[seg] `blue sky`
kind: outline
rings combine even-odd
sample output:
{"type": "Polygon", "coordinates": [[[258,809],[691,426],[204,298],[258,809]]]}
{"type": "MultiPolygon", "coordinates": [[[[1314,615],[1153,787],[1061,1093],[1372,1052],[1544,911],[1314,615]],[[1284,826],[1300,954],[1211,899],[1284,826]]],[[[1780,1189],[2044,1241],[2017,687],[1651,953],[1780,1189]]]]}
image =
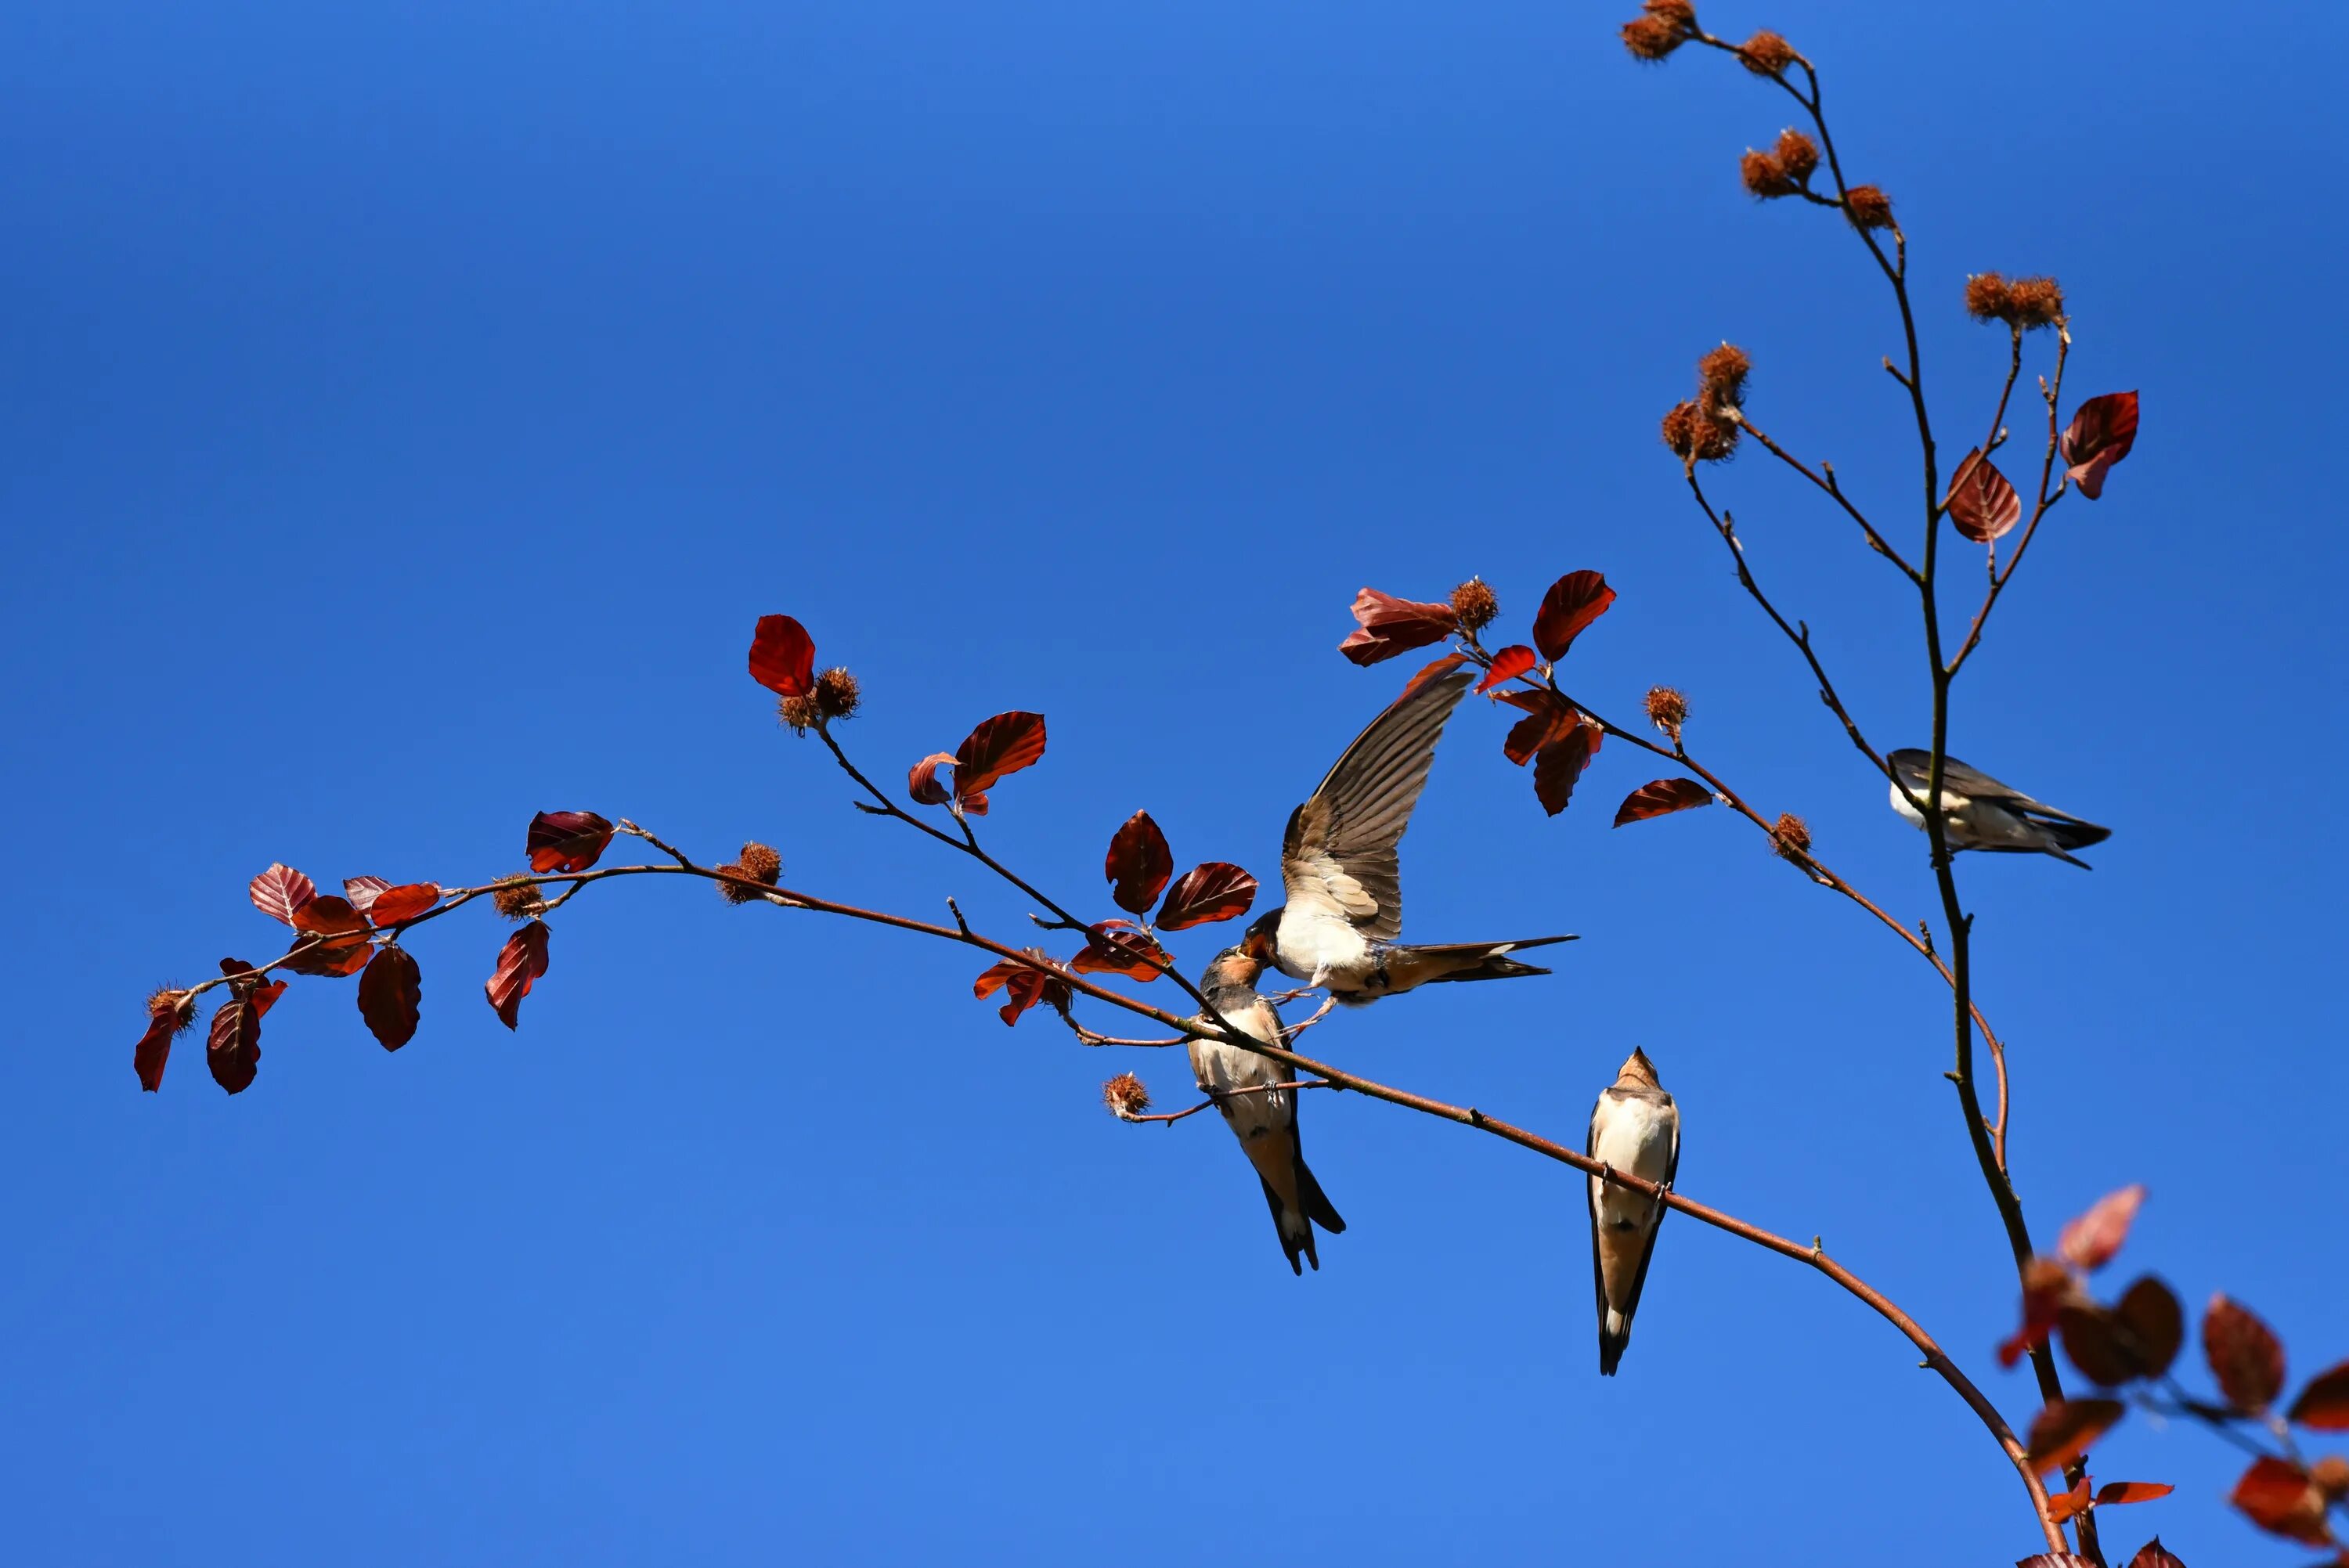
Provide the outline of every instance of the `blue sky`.
{"type": "MultiPolygon", "coordinates": [[[[1898,1336],[1812,1274],[1684,1221],[1667,1225],[1622,1376],[1597,1377],[1583,1199],[1571,1174],[1452,1127],[1334,1095],[1306,1107],[1313,1164],[1352,1228],[1292,1280],[1239,1154],[1209,1120],[1133,1130],[1099,1110],[1099,1080],[1126,1064],[1179,1104],[1176,1060],[1112,1061],[969,1001],[968,954],[646,882],[595,890],[557,916],[552,968],[510,1037],[478,997],[503,929],[468,913],[419,932],[424,1029],[388,1059],[336,981],[300,981],[270,1017],[257,1087],[223,1099],[186,1042],[160,1096],[137,1094],[128,1061],[145,991],[271,948],[243,886],[264,864],[462,882],[513,869],[535,810],[626,813],[713,859],[761,837],[806,890],[1019,929],[1027,906],[907,831],[856,816],[817,748],[777,729],[741,659],[759,614],[792,612],[869,692],[845,738],[883,776],[1015,707],[1050,716],[1050,755],[999,790],[989,841],[1051,888],[1110,912],[1097,869],[1110,830],[1146,806],[1177,853],[1275,872],[1281,820],[1408,665],[1360,672],[1333,653],[1361,584],[1425,597],[1481,572],[1519,631],[1552,577],[1599,568],[1622,597],[1573,655],[1573,686],[1613,714],[1658,680],[1689,692],[1697,753],[1905,919],[1937,914],[1924,854],[1738,589],[1653,433],[1701,351],[1732,337],[1754,356],[1754,413],[1914,535],[1906,409],[1876,362],[1898,339],[1865,258],[1826,215],[1744,199],[1733,160],[1787,122],[1780,97],[1715,57],[1635,68],[1602,6],[1304,5],[164,6],[97,3],[0,13],[6,570],[0,577],[16,1067],[0,1124],[0,1510],[25,1563],[499,1563],[1601,1560],[1810,1562],[1856,1538],[1917,1563],[2012,1561],[2034,1539],[2004,1461],[1898,1336]]],[[[2172,5],[1892,6],[1707,6],[1718,31],[1775,26],[1820,62],[1851,171],[1889,190],[1912,233],[1930,377],[1953,456],[1985,421],[2002,342],[1957,309],[1969,271],[2055,272],[2073,300],[2077,392],[2142,388],[2145,432],[2098,504],[2060,506],[1962,685],[1952,749],[2116,830],[2089,876],[2036,859],[1965,863],[1987,1008],[2013,1046],[2016,1177],[2041,1235],[2112,1186],[2153,1189],[2119,1270],[2240,1296],[2285,1334],[2296,1377],[2340,1358],[2344,1256],[2309,1194],[2340,1190],[2343,1010],[2330,985],[2342,685],[2327,407],[2343,335],[2339,14],[2285,6],[2292,28],[2172,5]]],[[[1314,1037],[1357,1069],[1578,1140],[1592,1097],[1636,1043],[1685,1107],[1684,1191],[1831,1249],[1914,1311],[2021,1421],[2033,1399],[1988,1353],[2012,1323],[2013,1282],[1950,1092],[1944,994],[1924,967],[1719,810],[1609,832],[1611,802],[1657,772],[1612,745],[1556,821],[1499,755],[1500,717],[1463,711],[1403,852],[1413,934],[1434,940],[1579,931],[1551,978],[1402,997],[1314,1037]]],[[[1922,743],[1923,665],[1902,585],[1783,471],[1746,458],[1716,477],[1753,555],[1882,746],[1922,743]]],[[[2292,1560],[2226,1513],[2227,1449],[2136,1420],[2106,1443],[2099,1474],[2179,1483],[2113,1527],[2203,1563],[2292,1560]]]]}

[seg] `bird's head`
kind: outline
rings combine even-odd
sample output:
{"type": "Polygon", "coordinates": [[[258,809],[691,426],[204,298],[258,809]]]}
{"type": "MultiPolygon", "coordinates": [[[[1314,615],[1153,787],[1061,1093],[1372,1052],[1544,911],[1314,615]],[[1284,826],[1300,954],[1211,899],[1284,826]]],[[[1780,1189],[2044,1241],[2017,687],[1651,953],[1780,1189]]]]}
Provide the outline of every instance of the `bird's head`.
{"type": "Polygon", "coordinates": [[[1270,967],[1275,962],[1277,948],[1277,935],[1280,913],[1277,910],[1266,913],[1251,923],[1237,951],[1245,952],[1262,967],[1270,967]]]}
{"type": "Polygon", "coordinates": [[[1659,1088],[1661,1085],[1652,1064],[1646,1057],[1642,1049],[1635,1048],[1620,1068],[1617,1082],[1619,1086],[1636,1085],[1650,1088],[1659,1088]]]}
{"type": "Polygon", "coordinates": [[[1224,986],[1253,988],[1266,966],[1263,961],[1251,953],[1247,942],[1223,949],[1209,962],[1204,979],[1207,987],[1224,986]]]}

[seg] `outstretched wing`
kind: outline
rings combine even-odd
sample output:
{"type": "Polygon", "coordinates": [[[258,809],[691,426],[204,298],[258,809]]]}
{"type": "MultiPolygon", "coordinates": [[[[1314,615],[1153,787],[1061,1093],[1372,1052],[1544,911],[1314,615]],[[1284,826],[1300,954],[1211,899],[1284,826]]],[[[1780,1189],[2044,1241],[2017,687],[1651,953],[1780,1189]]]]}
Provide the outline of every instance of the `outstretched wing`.
{"type": "Polygon", "coordinates": [[[1394,701],[1350,744],[1309,799],[1291,813],[1283,845],[1283,877],[1288,907],[1345,920],[1371,940],[1393,940],[1401,931],[1401,903],[1396,848],[1428,779],[1435,747],[1450,714],[1475,677],[1464,669],[1423,684],[1394,701]]]}
{"type": "MultiPolygon", "coordinates": [[[[1944,757],[1943,775],[1944,789],[1973,799],[1999,804],[2017,812],[2068,822],[2085,823],[2085,820],[2054,809],[1952,757],[1944,757]]],[[[1922,799],[1930,785],[1930,753],[1921,748],[1901,748],[1887,757],[1911,794],[1922,799]]]]}

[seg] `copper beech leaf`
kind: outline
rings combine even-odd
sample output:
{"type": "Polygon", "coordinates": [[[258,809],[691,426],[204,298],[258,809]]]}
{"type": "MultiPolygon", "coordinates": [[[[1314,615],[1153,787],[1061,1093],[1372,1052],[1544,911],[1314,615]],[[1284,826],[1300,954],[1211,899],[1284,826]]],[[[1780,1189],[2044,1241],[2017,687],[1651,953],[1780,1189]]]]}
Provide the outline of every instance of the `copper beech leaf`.
{"type": "Polygon", "coordinates": [[[1259,889],[1257,880],[1241,867],[1226,862],[1204,862],[1187,872],[1169,889],[1155,923],[1164,930],[1175,930],[1231,919],[1248,911],[1259,889]]]}
{"type": "Polygon", "coordinates": [[[1554,662],[1563,657],[1578,636],[1613,603],[1616,594],[1599,572],[1583,570],[1562,576],[1547,591],[1535,619],[1532,634],[1543,658],[1554,662]]]}
{"type": "Polygon", "coordinates": [[[1350,607],[1359,627],[1338,645],[1340,653],[1358,665],[1366,666],[1444,639],[1458,627],[1457,614],[1448,603],[1406,601],[1364,586],[1350,607]]]}
{"type": "Polygon", "coordinates": [[[1544,747],[1568,735],[1581,724],[1582,715],[1553,692],[1546,688],[1499,692],[1496,699],[1524,710],[1529,717],[1517,722],[1504,739],[1505,757],[1521,767],[1544,747]]]}
{"type": "Polygon", "coordinates": [[[537,979],[548,973],[550,930],[542,921],[533,920],[513,934],[501,950],[493,975],[485,985],[487,999],[509,1030],[517,1029],[520,1005],[537,979]]]}
{"type": "Polygon", "coordinates": [[[2096,1489],[2094,1499],[2097,1506],[2116,1506],[2153,1501],[2168,1495],[2176,1490],[2172,1484],[2135,1481],[2116,1481],[2104,1484],[2096,1489]]]}
{"type": "Polygon", "coordinates": [[[2069,1552],[2038,1553],[2018,1561],[2017,1568],[2097,1568],[2093,1560],[2069,1552]]]}
{"type": "Polygon", "coordinates": [[[2061,450],[2068,479],[2087,500],[2098,500],[2107,471],[2128,455],[2133,446],[2138,425],[2138,396],[2136,391],[2102,395],[2083,404],[2061,438],[2061,450]]]}
{"type": "Polygon", "coordinates": [[[2110,1261],[2121,1247],[2147,1191],[2140,1182],[2108,1194],[2085,1212],[2065,1225],[2060,1234],[2057,1251],[2066,1261],[2084,1272],[2093,1272],[2110,1261]]]}
{"type": "Polygon", "coordinates": [[[2187,1568],[2182,1561],[2165,1549],[2157,1536],[2146,1543],[2129,1562],[2127,1568],[2187,1568]]]}
{"type": "Polygon", "coordinates": [[[230,1095],[240,1093],[255,1080],[260,1055],[260,1025],[266,1004],[257,1004],[256,997],[233,995],[216,1009],[209,1032],[207,1056],[209,1068],[216,1082],[230,1095]]]}
{"type": "Polygon", "coordinates": [[[1088,942],[1069,963],[1069,968],[1079,974],[1112,974],[1142,982],[1154,981],[1173,962],[1163,947],[1153,936],[1129,921],[1111,920],[1088,926],[1088,942]]]}
{"type": "Polygon", "coordinates": [[[252,902],[262,913],[288,925],[293,925],[295,913],[316,895],[315,884],[308,876],[281,863],[274,863],[249,883],[249,892],[252,902]]]}
{"type": "Polygon", "coordinates": [[[385,879],[370,876],[347,878],[343,884],[345,895],[354,907],[363,913],[369,913],[377,897],[391,885],[385,879]]]}
{"type": "Polygon", "coordinates": [[[1174,863],[1170,846],[1155,822],[1145,810],[1134,813],[1113,834],[1105,857],[1104,874],[1112,885],[1112,901],[1135,915],[1147,914],[1173,874],[1174,863]]]}
{"type": "Polygon", "coordinates": [[[1601,733],[1594,725],[1578,724],[1563,737],[1545,746],[1537,753],[1534,767],[1534,783],[1537,798],[1547,815],[1556,816],[1567,808],[1577,782],[1599,748],[1601,733]]]}
{"type": "Polygon", "coordinates": [[[2093,1506],[2094,1501],[2090,1493],[2087,1478],[2084,1476],[2069,1491],[2050,1495],[2049,1517],[2059,1523],[2093,1506]]]}
{"type": "MultiPolygon", "coordinates": [[[[1006,1000],[997,1011],[1006,1026],[1016,1026],[1020,1016],[1041,1002],[1049,1002],[1057,1007],[1066,1006],[1071,994],[1065,979],[1015,960],[1006,958],[981,973],[974,983],[974,997],[986,999],[999,990],[1006,993],[1006,1000]]],[[[1040,949],[1024,950],[1037,960],[1048,964],[1051,961],[1040,949]]]]}
{"type": "Polygon", "coordinates": [[[591,869],[607,846],[616,830],[612,822],[593,811],[538,812],[531,821],[525,842],[531,869],[537,873],[574,873],[591,869]]]}
{"type": "Polygon", "coordinates": [[[441,895],[441,889],[435,883],[403,884],[383,890],[364,912],[378,927],[393,925],[413,918],[436,905],[441,895]]]}
{"type": "Polygon", "coordinates": [[[285,965],[295,974],[317,976],[347,976],[358,973],[368,960],[367,941],[371,932],[367,920],[345,899],[336,895],[316,895],[295,911],[293,925],[305,936],[316,939],[316,945],[305,945],[297,955],[287,959],[285,965]]]}
{"type": "Polygon", "coordinates": [[[1945,508],[1954,526],[1967,539],[1977,543],[1989,543],[2009,532],[2021,519],[2021,500],[2014,487],[1978,448],[1962,459],[1951,480],[1945,500],[1945,508]]]}
{"type": "Polygon", "coordinates": [[[388,1051],[396,1051],[414,1036],[420,1015],[420,971],[416,960],[401,947],[388,944],[377,951],[361,975],[357,990],[357,1006],[368,1029],[388,1051]]]}
{"type": "Polygon", "coordinates": [[[812,638],[797,620],[788,615],[770,614],[759,619],[748,659],[749,673],[755,681],[783,697],[805,696],[813,687],[814,645],[812,638]]]}
{"type": "Polygon", "coordinates": [[[1682,778],[1654,780],[1630,794],[1618,810],[1612,826],[1619,827],[1629,823],[1711,804],[1713,799],[1709,788],[1692,779],[1682,778]]]}
{"type": "Polygon", "coordinates": [[[2285,1377],[2284,1348],[2271,1330],[2255,1315],[2220,1293],[2208,1305],[2202,1327],[2205,1352],[2211,1373],[2230,1406],[2247,1415],[2262,1414],[2282,1392],[2285,1377]]]}
{"type": "Polygon", "coordinates": [[[2311,1544],[2329,1544],[2330,1533],[2325,1518],[2326,1500],[2302,1468],[2279,1457],[2261,1456],[2242,1474],[2229,1500],[2258,1526],[2274,1534],[2311,1544]]]}
{"type": "Polygon", "coordinates": [[[134,1069],[143,1092],[159,1091],[171,1045],[177,1030],[176,1019],[166,1016],[150,1016],[150,1024],[134,1049],[134,1069]]]}
{"type": "Polygon", "coordinates": [[[908,777],[908,794],[917,803],[927,805],[943,805],[952,797],[949,787],[936,779],[937,769],[942,766],[951,767],[955,761],[953,755],[941,752],[929,755],[912,766],[908,777]]]}
{"type": "Polygon", "coordinates": [[[1520,645],[1506,647],[1495,654],[1484,677],[1475,689],[1481,693],[1485,692],[1534,668],[1538,658],[1532,648],[1520,645]]]}
{"type": "Polygon", "coordinates": [[[2097,1439],[2121,1418],[2127,1408],[2116,1399],[2054,1400],[2041,1408],[2032,1424],[2027,1447],[2029,1460],[2041,1473],[2063,1468],[2082,1456],[2097,1439]]]}
{"type": "Polygon", "coordinates": [[[983,814],[986,792],[1001,778],[1032,765],[1044,755],[1047,743],[1044,716],[1030,712],[1014,711],[999,714],[981,722],[961,744],[955,756],[954,791],[966,809],[983,814]]]}
{"type": "Polygon", "coordinates": [[[2315,1376],[2303,1388],[2286,1413],[2291,1421],[2312,1429],[2335,1431],[2349,1430],[2349,1362],[2344,1362],[2315,1376]]]}
{"type": "Polygon", "coordinates": [[[2168,1371],[2184,1343],[2183,1308],[2173,1292],[2160,1280],[2147,1274],[2134,1282],[2123,1295],[2114,1312],[2124,1338],[2124,1345],[2140,1362],[2139,1377],[2160,1377],[2168,1371]]]}

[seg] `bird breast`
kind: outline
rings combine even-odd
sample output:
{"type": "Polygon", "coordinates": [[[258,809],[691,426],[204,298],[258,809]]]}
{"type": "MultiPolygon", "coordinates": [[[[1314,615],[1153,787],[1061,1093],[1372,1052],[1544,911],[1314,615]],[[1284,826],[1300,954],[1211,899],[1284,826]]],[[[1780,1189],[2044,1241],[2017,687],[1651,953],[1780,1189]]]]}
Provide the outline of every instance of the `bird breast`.
{"type": "MultiPolygon", "coordinates": [[[[1671,1169],[1676,1119],[1674,1111],[1641,1097],[1611,1100],[1600,1117],[1591,1150],[1592,1156],[1619,1171],[1651,1181],[1663,1181],[1671,1169]]],[[[1644,1194],[1609,1184],[1594,1175],[1589,1180],[1603,1221],[1610,1225],[1626,1221],[1643,1223],[1652,1209],[1652,1201],[1644,1194]]]]}

